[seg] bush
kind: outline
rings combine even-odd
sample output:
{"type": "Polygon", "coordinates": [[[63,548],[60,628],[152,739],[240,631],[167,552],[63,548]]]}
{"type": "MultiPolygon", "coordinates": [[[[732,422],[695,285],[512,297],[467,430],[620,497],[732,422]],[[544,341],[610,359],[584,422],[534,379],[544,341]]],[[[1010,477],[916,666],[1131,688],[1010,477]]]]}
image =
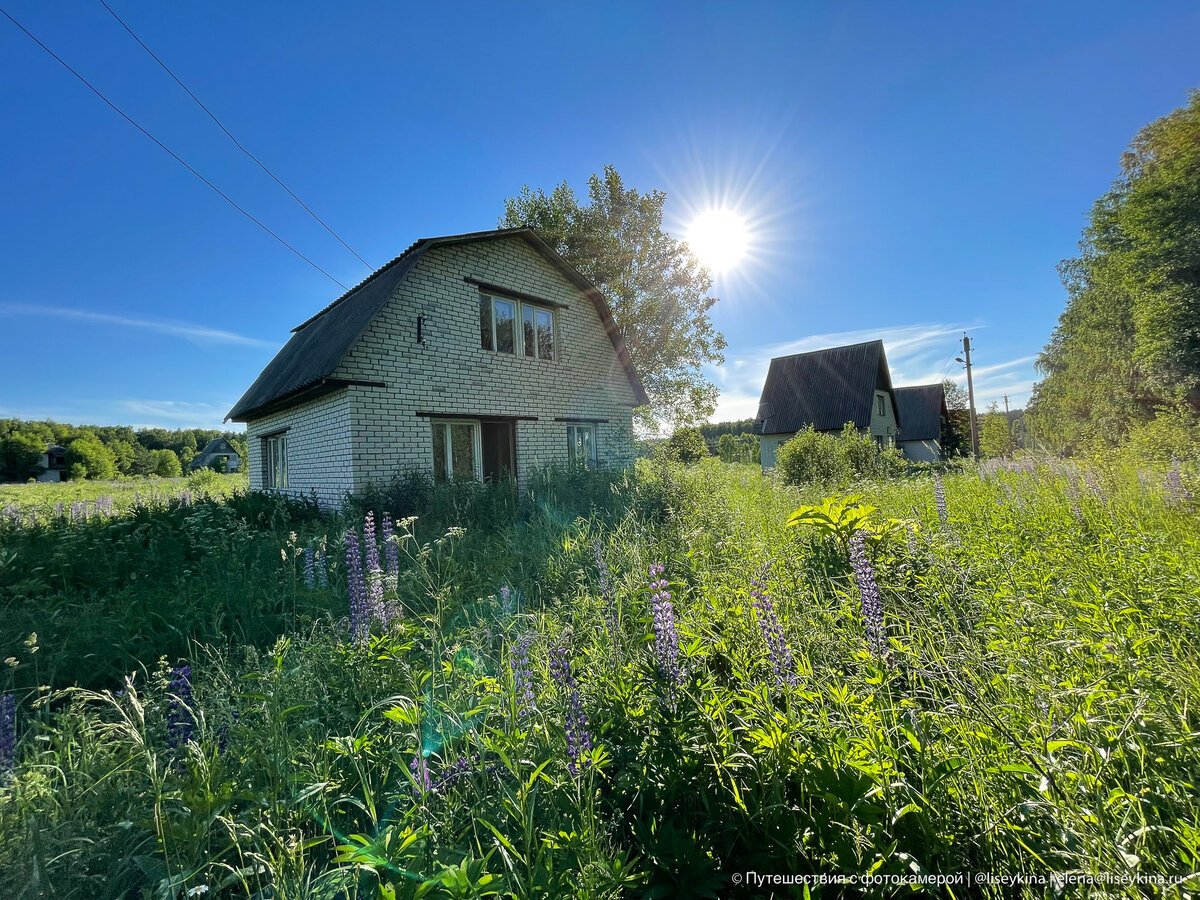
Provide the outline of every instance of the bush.
{"type": "Polygon", "coordinates": [[[1174,459],[1190,459],[1200,461],[1200,423],[1195,412],[1185,409],[1161,410],[1154,420],[1135,426],[1130,430],[1126,445],[1141,459],[1153,462],[1168,462],[1174,459]]]}
{"type": "Polygon", "coordinates": [[[840,434],[817,432],[810,426],[785,443],[777,452],[776,469],[781,479],[787,484],[830,483],[848,480],[854,477],[895,477],[904,473],[909,467],[900,450],[894,446],[881,450],[872,435],[860,431],[851,423],[847,423],[840,434]]]}
{"type": "Polygon", "coordinates": [[[710,455],[705,441],[699,430],[695,428],[683,428],[676,431],[667,441],[664,446],[665,452],[672,458],[686,464],[694,463],[710,455]]]}

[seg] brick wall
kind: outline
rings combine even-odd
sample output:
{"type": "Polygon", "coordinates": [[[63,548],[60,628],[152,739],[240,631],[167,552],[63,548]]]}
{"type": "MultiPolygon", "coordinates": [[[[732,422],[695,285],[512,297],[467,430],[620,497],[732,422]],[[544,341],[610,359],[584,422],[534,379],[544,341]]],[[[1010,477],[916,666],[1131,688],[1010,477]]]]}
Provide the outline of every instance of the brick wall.
{"type": "Polygon", "coordinates": [[[417,413],[531,417],[516,423],[517,473],[523,484],[534,467],[567,460],[566,418],[607,420],[596,425],[597,453],[601,466],[628,466],[634,457],[632,425],[633,391],[593,303],[520,236],[432,248],[421,258],[333,373],[334,378],[383,382],[387,387],[352,386],[336,395],[249,423],[251,487],[261,488],[261,441],[255,438],[289,424],[289,492],[317,490],[322,503],[336,503],[346,490],[360,491],[371,483],[383,483],[408,469],[433,470],[430,418],[417,413]],[[463,280],[466,276],[567,305],[556,311],[555,359],[541,360],[480,349],[479,289],[463,280]],[[417,343],[417,315],[424,316],[424,345],[417,343]]]}

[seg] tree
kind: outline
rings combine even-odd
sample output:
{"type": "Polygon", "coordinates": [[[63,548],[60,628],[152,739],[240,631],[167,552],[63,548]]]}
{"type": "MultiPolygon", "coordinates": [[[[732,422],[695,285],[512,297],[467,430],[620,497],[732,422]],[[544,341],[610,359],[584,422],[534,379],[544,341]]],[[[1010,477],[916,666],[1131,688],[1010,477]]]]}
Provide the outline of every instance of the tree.
{"type": "Polygon", "coordinates": [[[702,365],[723,363],[724,337],[714,328],[707,313],[718,300],[709,295],[712,279],[685,244],[669,236],[662,228],[664,193],[656,190],[643,194],[625,187],[615,167],[605,166],[603,176],[592,175],[588,183],[589,204],[583,205],[565,181],[548,194],[525,186],[518,196],[507,199],[501,227],[531,226],[570,263],[580,270],[609,300],[617,328],[650,399],[649,407],[638,412],[639,424],[654,431],[661,421],[682,427],[700,422],[714,411],[718,389],[703,376],[702,365]]]}
{"type": "Polygon", "coordinates": [[[1200,92],[1192,91],[1187,105],[1148,125],[1137,134],[1121,161],[1121,175],[1094,205],[1080,244],[1080,257],[1060,263],[1059,271],[1068,295],[1067,305],[1036,366],[1044,378],[1033,388],[1028,429],[1058,451],[1117,444],[1134,428],[1153,419],[1162,410],[1200,410],[1200,92]]]}
{"type": "Polygon", "coordinates": [[[133,468],[136,458],[136,451],[134,445],[128,441],[121,439],[110,441],[107,445],[114,455],[116,467],[120,474],[127,475],[133,474],[133,468]]]}
{"type": "Polygon", "coordinates": [[[1011,432],[1010,423],[1007,416],[998,410],[998,404],[993,402],[989,407],[980,424],[980,454],[984,457],[1010,456],[1015,448],[1011,432]]]}
{"type": "Polygon", "coordinates": [[[182,475],[182,468],[180,458],[173,450],[166,449],[151,451],[154,463],[152,473],[160,477],[178,477],[182,475]]]}
{"type": "Polygon", "coordinates": [[[698,429],[690,427],[686,427],[675,431],[665,444],[666,452],[673,457],[686,464],[696,462],[710,455],[706,444],[698,429]]]}
{"type": "Polygon", "coordinates": [[[969,455],[971,451],[969,397],[967,390],[954,380],[946,377],[943,382],[948,415],[942,430],[940,443],[942,456],[946,458],[969,455]]]}
{"type": "Polygon", "coordinates": [[[100,479],[105,480],[114,478],[117,472],[114,454],[91,432],[83,432],[81,436],[70,442],[66,447],[66,461],[72,478],[78,478],[81,471],[88,480],[100,479]]]}
{"type": "Polygon", "coordinates": [[[4,477],[16,481],[24,481],[38,473],[38,462],[46,447],[46,441],[37,435],[15,430],[0,442],[0,451],[4,477]]]}

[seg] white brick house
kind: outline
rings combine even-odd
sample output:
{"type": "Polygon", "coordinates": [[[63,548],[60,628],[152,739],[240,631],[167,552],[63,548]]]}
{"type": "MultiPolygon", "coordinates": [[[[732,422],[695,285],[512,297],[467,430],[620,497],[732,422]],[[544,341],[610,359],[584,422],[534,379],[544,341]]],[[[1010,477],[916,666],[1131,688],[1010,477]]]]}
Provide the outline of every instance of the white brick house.
{"type": "Polygon", "coordinates": [[[515,476],[521,485],[539,465],[576,461],[603,467],[624,467],[633,461],[632,412],[647,400],[602,294],[530,229],[520,228],[423,239],[293,331],[293,335],[226,417],[247,424],[250,488],[316,497],[323,506],[337,505],[347,493],[386,482],[409,470],[422,470],[438,478],[515,476]]]}

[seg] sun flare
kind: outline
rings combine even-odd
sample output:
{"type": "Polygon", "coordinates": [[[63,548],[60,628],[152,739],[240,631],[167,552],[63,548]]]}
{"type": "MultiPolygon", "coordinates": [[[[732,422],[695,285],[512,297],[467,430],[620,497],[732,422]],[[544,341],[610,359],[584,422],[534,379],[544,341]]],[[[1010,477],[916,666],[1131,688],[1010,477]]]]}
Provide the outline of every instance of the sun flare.
{"type": "Polygon", "coordinates": [[[734,210],[724,207],[716,207],[699,212],[686,230],[685,238],[690,248],[702,264],[716,273],[726,272],[736,267],[746,257],[749,247],[749,232],[746,220],[734,210]]]}

